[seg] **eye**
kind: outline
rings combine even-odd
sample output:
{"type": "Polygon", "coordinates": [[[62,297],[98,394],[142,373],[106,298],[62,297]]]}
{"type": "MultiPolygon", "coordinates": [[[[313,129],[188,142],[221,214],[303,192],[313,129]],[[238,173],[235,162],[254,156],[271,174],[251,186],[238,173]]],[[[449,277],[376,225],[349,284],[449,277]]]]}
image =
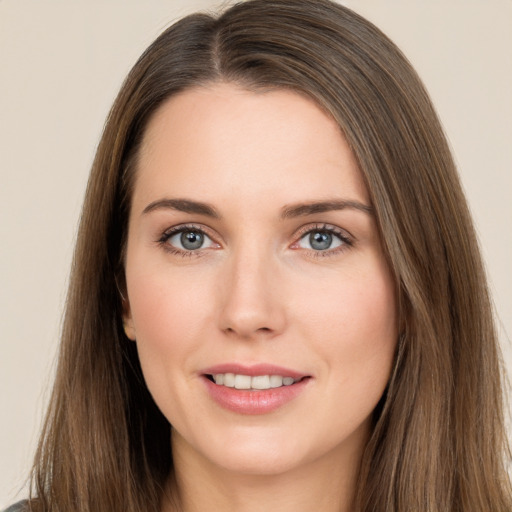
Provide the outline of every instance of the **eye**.
{"type": "Polygon", "coordinates": [[[296,244],[297,247],[318,252],[330,251],[344,245],[348,246],[352,245],[351,240],[347,237],[331,228],[325,227],[314,229],[308,230],[299,240],[296,244]]]}
{"type": "Polygon", "coordinates": [[[172,247],[181,251],[195,251],[215,246],[216,245],[206,233],[196,228],[183,228],[173,231],[172,233],[164,235],[162,242],[172,246],[172,247]]]}
{"type": "Polygon", "coordinates": [[[325,231],[311,231],[302,237],[299,242],[299,247],[307,249],[312,249],[316,251],[323,251],[341,246],[342,242],[340,238],[335,236],[331,232],[325,231]]]}

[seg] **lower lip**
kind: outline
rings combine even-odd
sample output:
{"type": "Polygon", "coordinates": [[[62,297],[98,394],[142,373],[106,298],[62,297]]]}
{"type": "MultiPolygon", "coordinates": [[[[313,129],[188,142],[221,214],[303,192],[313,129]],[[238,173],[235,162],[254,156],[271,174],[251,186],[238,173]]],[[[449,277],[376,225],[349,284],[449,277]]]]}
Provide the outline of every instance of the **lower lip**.
{"type": "Polygon", "coordinates": [[[311,378],[305,378],[300,381],[288,386],[283,386],[266,390],[240,390],[216,384],[205,376],[204,379],[209,395],[217,404],[226,409],[240,414],[253,415],[264,414],[272,412],[276,410],[295,399],[306,387],[311,378]]]}

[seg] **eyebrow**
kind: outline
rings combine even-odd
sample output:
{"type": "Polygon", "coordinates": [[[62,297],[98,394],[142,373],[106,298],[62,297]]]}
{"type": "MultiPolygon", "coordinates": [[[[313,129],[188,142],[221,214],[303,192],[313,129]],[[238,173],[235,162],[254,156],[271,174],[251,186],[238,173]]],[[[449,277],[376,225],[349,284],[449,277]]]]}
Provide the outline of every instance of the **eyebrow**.
{"type": "Polygon", "coordinates": [[[365,213],[369,215],[373,215],[373,209],[372,207],[358,201],[352,200],[328,200],[326,201],[314,202],[303,204],[291,205],[284,208],[282,212],[281,217],[285,219],[306,216],[314,214],[347,209],[354,209],[365,213]]]}
{"type": "Polygon", "coordinates": [[[214,207],[206,203],[184,199],[174,199],[166,198],[164,199],[156,200],[144,208],[142,214],[146,214],[159,209],[170,209],[187,213],[192,213],[206,216],[218,219],[221,217],[214,207]]]}
{"type": "MultiPolygon", "coordinates": [[[[358,201],[350,200],[329,200],[327,201],[322,201],[292,205],[285,207],[282,211],[281,218],[286,219],[311,215],[319,213],[349,209],[353,209],[358,210],[370,215],[373,215],[373,208],[358,201]]],[[[166,198],[164,199],[156,200],[145,207],[142,213],[143,215],[159,209],[170,209],[183,212],[202,215],[217,219],[222,217],[213,206],[207,203],[185,199],[176,198],[174,199],[166,198]]]]}

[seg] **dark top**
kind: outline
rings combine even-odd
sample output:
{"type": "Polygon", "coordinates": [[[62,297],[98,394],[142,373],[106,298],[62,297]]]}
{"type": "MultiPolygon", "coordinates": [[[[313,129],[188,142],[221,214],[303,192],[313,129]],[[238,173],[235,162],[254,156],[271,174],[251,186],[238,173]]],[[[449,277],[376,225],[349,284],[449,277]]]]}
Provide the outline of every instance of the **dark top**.
{"type": "Polygon", "coordinates": [[[22,512],[27,510],[26,506],[27,504],[27,500],[23,500],[19,502],[13,505],[12,505],[3,511],[4,512],[22,512]]]}

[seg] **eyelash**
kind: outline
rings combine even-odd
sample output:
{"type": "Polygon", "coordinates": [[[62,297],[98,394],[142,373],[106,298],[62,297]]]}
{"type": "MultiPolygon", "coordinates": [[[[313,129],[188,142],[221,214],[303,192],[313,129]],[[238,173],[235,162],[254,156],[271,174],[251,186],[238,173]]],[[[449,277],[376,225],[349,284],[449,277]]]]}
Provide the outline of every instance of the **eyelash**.
{"type": "Polygon", "coordinates": [[[197,232],[203,234],[213,241],[213,239],[203,227],[193,224],[188,224],[182,225],[175,226],[165,231],[157,241],[160,246],[167,252],[171,254],[183,257],[197,257],[203,254],[200,249],[198,250],[185,250],[177,248],[169,244],[168,242],[171,237],[177,234],[189,231],[197,232]]]}
{"type": "Polygon", "coordinates": [[[337,255],[353,247],[354,243],[354,239],[344,230],[332,225],[321,223],[323,224],[307,225],[300,229],[296,236],[298,240],[291,245],[297,245],[305,236],[314,232],[326,232],[334,235],[341,240],[341,245],[333,249],[319,250],[310,250],[311,257],[318,258],[323,258],[337,255]]]}
{"type": "MultiPolygon", "coordinates": [[[[329,224],[316,224],[305,226],[299,230],[295,236],[296,240],[291,247],[297,249],[296,247],[305,236],[313,232],[326,232],[334,235],[341,241],[341,245],[333,249],[319,250],[308,250],[312,257],[317,258],[321,258],[333,256],[350,249],[354,244],[354,240],[347,232],[329,224]]],[[[174,235],[188,231],[192,231],[200,233],[207,237],[215,243],[214,239],[203,227],[193,224],[187,224],[173,227],[165,231],[157,241],[162,248],[169,253],[183,257],[198,257],[204,254],[201,249],[193,250],[185,250],[174,247],[168,243],[169,239],[174,235]]]]}

